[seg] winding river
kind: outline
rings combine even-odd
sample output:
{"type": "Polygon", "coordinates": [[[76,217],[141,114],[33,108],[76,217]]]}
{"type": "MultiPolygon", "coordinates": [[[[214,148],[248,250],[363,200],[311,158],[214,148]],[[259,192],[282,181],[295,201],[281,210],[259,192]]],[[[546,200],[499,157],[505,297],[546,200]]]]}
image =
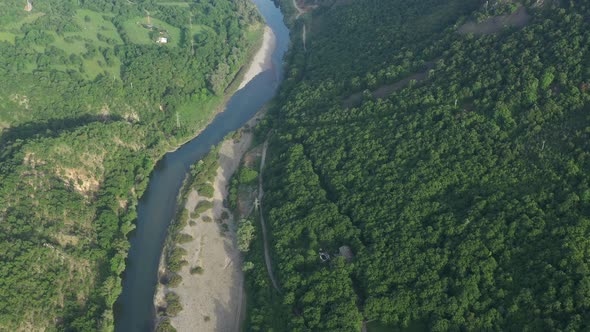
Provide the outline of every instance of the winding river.
{"type": "Polygon", "coordinates": [[[123,332],[150,331],[154,329],[155,310],[153,304],[153,299],[157,282],[158,264],[169,225],[174,216],[177,195],[183,180],[191,164],[199,160],[210,150],[211,146],[221,142],[228,133],[242,127],[266,103],[273,97],[283,76],[283,57],[289,45],[289,31],[283,22],[282,13],[271,0],[252,0],[276,36],[276,47],[272,55],[273,68],[258,75],[243,88],[235,93],[228,102],[224,112],[218,114],[212,122],[195,138],[175,151],[167,154],[158,162],[151,175],[148,187],[138,204],[138,214],[137,227],[130,237],[131,246],[127,261],[127,266],[123,276],[123,290],[115,306],[115,330],[123,332]]]}

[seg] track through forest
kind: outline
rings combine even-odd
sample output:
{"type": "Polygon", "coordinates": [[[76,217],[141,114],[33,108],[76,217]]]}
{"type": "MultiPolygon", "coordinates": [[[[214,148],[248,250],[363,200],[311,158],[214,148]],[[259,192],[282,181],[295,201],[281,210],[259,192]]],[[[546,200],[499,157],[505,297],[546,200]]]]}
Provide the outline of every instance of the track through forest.
{"type": "Polygon", "coordinates": [[[280,289],[276,280],[273,273],[272,265],[272,261],[269,253],[268,246],[268,241],[266,227],[263,214],[263,204],[262,200],[264,192],[263,191],[263,171],[265,163],[267,150],[268,146],[268,138],[264,143],[262,152],[260,168],[259,177],[259,193],[258,197],[259,203],[259,212],[263,238],[264,253],[265,261],[268,273],[274,288],[278,292],[280,292],[280,289]]]}

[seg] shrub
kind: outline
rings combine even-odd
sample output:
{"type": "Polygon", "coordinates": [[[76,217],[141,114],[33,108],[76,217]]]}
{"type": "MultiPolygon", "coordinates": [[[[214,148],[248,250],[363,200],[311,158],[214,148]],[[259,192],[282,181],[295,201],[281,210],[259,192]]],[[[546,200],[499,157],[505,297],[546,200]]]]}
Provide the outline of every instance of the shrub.
{"type": "Polygon", "coordinates": [[[204,269],[200,266],[193,266],[195,267],[191,267],[190,272],[191,275],[198,274],[200,275],[204,273],[204,269]]]}
{"type": "Polygon", "coordinates": [[[175,316],[182,310],[182,306],[180,302],[180,299],[178,295],[172,292],[170,292],[166,294],[165,298],[167,305],[166,310],[166,314],[169,316],[175,316]]]}
{"type": "Polygon", "coordinates": [[[255,228],[250,220],[247,220],[239,223],[237,233],[237,237],[238,249],[243,252],[247,252],[250,248],[250,244],[253,239],[255,235],[255,228]]]}
{"type": "Polygon", "coordinates": [[[209,183],[205,183],[198,186],[197,191],[199,195],[209,198],[212,198],[214,194],[214,187],[209,183]]]}
{"type": "Polygon", "coordinates": [[[193,212],[193,213],[197,213],[199,214],[208,210],[212,208],[213,206],[213,202],[209,201],[200,201],[196,206],[193,212]]]}
{"type": "Polygon", "coordinates": [[[191,241],[194,239],[191,235],[184,233],[178,233],[176,237],[176,242],[182,244],[182,243],[186,243],[191,241]]]}
{"type": "Polygon", "coordinates": [[[242,267],[242,271],[245,272],[246,272],[254,268],[254,263],[249,261],[248,261],[244,262],[244,263],[242,267]]]}
{"type": "Polygon", "coordinates": [[[259,173],[255,170],[247,167],[242,167],[239,173],[238,178],[239,182],[242,184],[249,184],[253,182],[257,179],[259,173]]]}
{"type": "Polygon", "coordinates": [[[167,281],[167,286],[174,288],[179,286],[183,279],[182,278],[179,274],[173,272],[167,281]]]}
{"type": "Polygon", "coordinates": [[[166,317],[160,321],[155,331],[158,332],[176,332],[177,330],[171,325],[170,318],[166,317]]]}

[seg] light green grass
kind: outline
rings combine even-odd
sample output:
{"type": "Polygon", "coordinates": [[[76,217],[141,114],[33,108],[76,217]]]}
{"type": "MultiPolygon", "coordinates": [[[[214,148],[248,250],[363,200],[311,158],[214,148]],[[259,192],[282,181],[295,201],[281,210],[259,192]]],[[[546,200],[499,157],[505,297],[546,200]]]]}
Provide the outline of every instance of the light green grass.
{"type": "MultiPolygon", "coordinates": [[[[84,40],[77,39],[70,42],[66,41],[64,37],[60,36],[54,32],[50,32],[56,40],[50,45],[52,45],[63,50],[69,54],[76,54],[80,55],[86,51],[85,43],[88,42],[84,40]]],[[[77,33],[71,33],[67,36],[77,36],[77,33]]]]}
{"type": "MultiPolygon", "coordinates": [[[[113,23],[104,19],[102,14],[88,10],[78,10],[74,18],[76,22],[80,27],[81,31],[72,34],[78,35],[92,40],[98,43],[105,44],[105,43],[98,41],[97,36],[98,33],[115,40],[117,44],[122,44],[122,41],[113,23]],[[85,22],[85,17],[91,18],[89,22],[85,22]]],[[[66,35],[70,35],[67,32],[66,35]]]]}
{"type": "Polygon", "coordinates": [[[35,13],[25,13],[22,19],[6,24],[1,27],[1,30],[14,32],[17,33],[21,30],[20,29],[24,24],[33,22],[38,18],[46,14],[41,12],[37,12],[35,13]]]}
{"type": "Polygon", "coordinates": [[[196,24],[192,24],[192,26],[190,30],[193,35],[201,33],[206,30],[211,32],[214,33],[216,32],[211,28],[205,25],[196,24]]]}
{"type": "MultiPolygon", "coordinates": [[[[115,45],[123,43],[113,23],[105,19],[101,13],[88,10],[78,10],[74,18],[81,30],[74,32],[70,32],[64,33],[64,36],[60,36],[53,32],[55,39],[53,45],[63,50],[67,53],[81,55],[87,51],[86,47],[86,43],[91,44],[97,47],[104,47],[113,48],[115,45]],[[97,38],[99,33],[108,38],[112,39],[111,43],[101,41],[97,38]],[[74,41],[65,41],[69,37],[74,37],[74,41]],[[87,16],[90,21],[85,21],[87,16]]],[[[111,76],[120,77],[120,63],[118,60],[111,66],[106,66],[106,59],[100,54],[91,59],[84,60],[84,65],[85,75],[91,79],[106,71],[111,76]],[[104,65],[99,65],[100,60],[104,65]]]]}
{"type": "Polygon", "coordinates": [[[187,2],[173,2],[166,1],[162,2],[157,2],[158,5],[165,6],[172,6],[187,7],[187,8],[191,5],[187,2]]]}
{"type": "MultiPolygon", "coordinates": [[[[126,21],[123,25],[123,27],[131,42],[137,44],[155,44],[155,41],[150,38],[150,31],[142,26],[147,22],[146,17],[136,17],[126,21]]],[[[170,37],[167,45],[176,46],[180,38],[180,29],[160,20],[151,17],[152,26],[153,25],[160,29],[167,31],[170,37]]]]}
{"type": "Polygon", "coordinates": [[[201,97],[195,96],[192,100],[178,107],[177,110],[180,122],[191,126],[200,127],[204,126],[210,118],[212,113],[222,102],[223,98],[219,96],[205,96],[201,97]]]}
{"type": "Polygon", "coordinates": [[[0,31],[0,41],[4,41],[14,44],[15,40],[15,34],[8,32],[0,31]]]}

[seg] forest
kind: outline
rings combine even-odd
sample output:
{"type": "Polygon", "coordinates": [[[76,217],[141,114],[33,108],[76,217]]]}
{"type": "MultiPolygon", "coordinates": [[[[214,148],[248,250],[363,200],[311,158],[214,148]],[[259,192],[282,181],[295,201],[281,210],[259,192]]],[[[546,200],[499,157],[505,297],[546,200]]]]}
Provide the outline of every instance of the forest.
{"type": "MultiPolygon", "coordinates": [[[[291,23],[293,47],[288,54],[287,77],[260,132],[272,130],[266,174],[264,204],[279,292],[272,289],[266,270],[260,240],[254,242],[245,258],[255,266],[246,272],[248,299],[247,331],[359,331],[364,324],[370,332],[378,325],[388,331],[420,330],[439,331],[582,331],[590,328],[590,90],[590,7],[585,1],[489,1],[327,0],[306,2],[312,9],[291,23]],[[342,246],[349,246],[354,256],[348,260],[340,253],[342,246]],[[305,25],[307,36],[304,46],[301,33],[305,25]]],[[[292,1],[278,0],[286,13],[293,13],[292,1]]]]}
{"type": "Polygon", "coordinates": [[[113,329],[113,305],[121,290],[121,278],[129,245],[126,237],[134,228],[137,201],[146,187],[149,174],[162,154],[190,138],[209,121],[232,88],[231,84],[261,40],[263,27],[257,9],[247,0],[210,0],[166,2],[157,0],[55,0],[33,1],[30,9],[24,1],[6,0],[0,12],[0,331],[108,331],[113,329]]]}

